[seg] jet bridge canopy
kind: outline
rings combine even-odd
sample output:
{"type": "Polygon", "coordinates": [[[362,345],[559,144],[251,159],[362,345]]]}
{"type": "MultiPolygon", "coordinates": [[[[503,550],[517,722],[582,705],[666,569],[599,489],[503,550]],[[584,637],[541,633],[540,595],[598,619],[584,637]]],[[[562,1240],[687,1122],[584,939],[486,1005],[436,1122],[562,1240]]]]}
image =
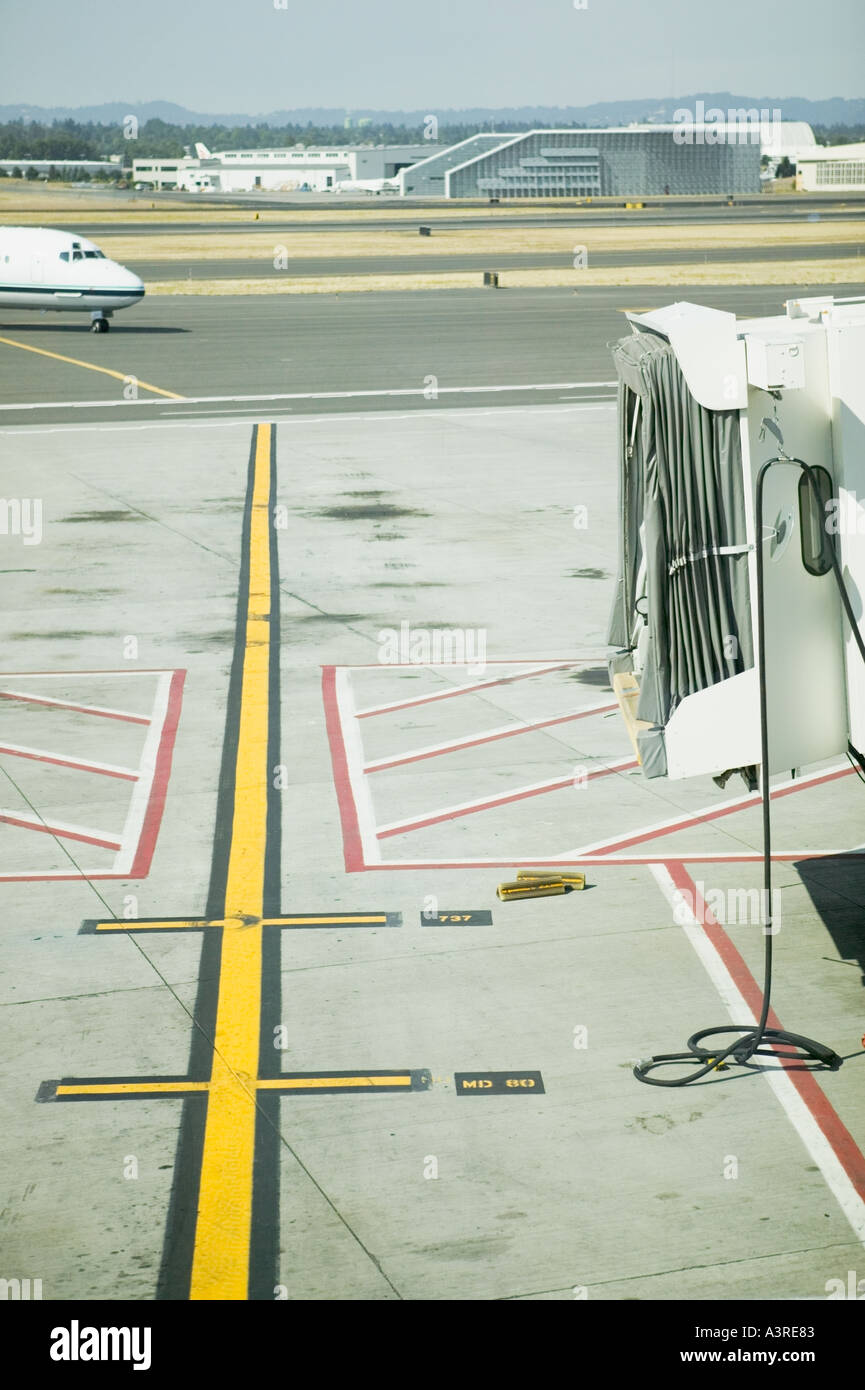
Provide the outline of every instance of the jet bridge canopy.
{"type": "Polygon", "coordinates": [[[837,546],[848,593],[861,622],[865,579],[865,303],[822,298],[789,302],[782,317],[736,321],[735,315],[684,303],[630,318],[633,334],[612,349],[619,380],[619,568],[609,631],[611,672],[646,775],[678,777],[753,770],[760,759],[756,613],[756,544],[763,546],[770,773],[829,759],[865,743],[865,671],[852,642],[822,538],[837,546]],[[756,536],[755,499],[757,476],[771,460],[765,479],[762,535],[756,536]],[[797,459],[815,469],[821,495],[816,498],[797,459]]]}
{"type": "Polygon", "coordinates": [[[744,490],[737,410],[715,411],[702,407],[689,390],[672,345],[656,335],[641,332],[616,344],[613,354],[619,379],[620,563],[608,641],[629,650],[640,640],[634,626],[646,628],[637,718],[654,726],[640,737],[641,760],[649,776],[666,771],[661,730],[681,700],[743,670],[753,662],[744,490]]]}

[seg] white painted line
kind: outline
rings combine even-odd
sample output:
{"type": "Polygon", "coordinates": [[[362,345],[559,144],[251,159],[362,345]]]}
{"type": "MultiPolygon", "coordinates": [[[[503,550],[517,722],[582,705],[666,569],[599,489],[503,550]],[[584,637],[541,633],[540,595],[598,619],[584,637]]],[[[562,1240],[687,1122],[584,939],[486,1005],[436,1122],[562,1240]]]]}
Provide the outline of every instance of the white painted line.
{"type": "Polygon", "coordinates": [[[56,820],[46,821],[40,814],[33,815],[20,811],[15,811],[5,808],[0,808],[0,821],[18,828],[46,833],[57,838],[69,838],[96,844],[119,851],[120,843],[114,836],[102,831],[56,820]]]}
{"type": "Polygon", "coordinates": [[[133,866],[149,802],[155,773],[156,761],[162,737],[173,673],[166,671],[159,673],[149,724],[139,763],[139,778],[133,790],[121,839],[122,847],[119,851],[113,867],[114,872],[129,874],[133,866]]]}
{"type": "Polygon", "coordinates": [[[363,750],[358,723],[356,719],[351,680],[350,668],[336,668],[335,673],[335,691],[350,787],[358,823],[364,861],[367,865],[377,863],[382,856],[376,833],[375,815],[370,784],[363,770],[363,750]]]}
{"type": "MultiPolygon", "coordinates": [[[[609,838],[584,845],[568,852],[568,856],[578,858],[594,855],[610,855],[616,848],[624,850],[630,845],[651,838],[658,838],[675,829],[686,830],[706,821],[714,821],[725,813],[735,809],[749,809],[761,805],[761,793],[755,792],[728,799],[692,812],[682,811],[679,815],[609,838]]],[[[771,800],[790,790],[798,790],[841,773],[853,772],[846,763],[782,782],[771,788],[771,800]]],[[[689,852],[688,861],[697,862],[699,855],[689,852]]],[[[651,856],[662,860],[664,855],[651,856]]]]}
{"type": "MultiPolygon", "coordinates": [[[[737,864],[762,863],[762,852],[722,853],[696,851],[680,854],[665,851],[652,855],[591,856],[585,855],[577,858],[572,855],[561,854],[550,856],[541,854],[530,856],[532,865],[555,868],[576,867],[587,865],[594,867],[615,867],[672,863],[733,863],[737,864]]],[[[441,868],[468,869],[505,868],[527,862],[525,852],[508,858],[503,856],[466,859],[445,858],[429,859],[404,859],[382,860],[379,866],[385,869],[437,869],[441,868]]],[[[772,861],[782,863],[807,859],[848,856],[850,852],[845,849],[816,850],[812,847],[806,849],[773,851],[772,861]]]]}
{"type": "MultiPolygon", "coordinates": [[[[760,1058],[765,1077],[809,1154],[817,1165],[859,1241],[865,1244],[865,1205],[826,1137],[780,1061],[767,1056],[760,1058]]],[[[675,912],[675,920],[682,922],[684,931],[715,987],[733,1023],[737,1025],[752,1025],[757,1022],[719,954],[692,910],[692,904],[677,888],[668,870],[661,864],[650,867],[650,872],[675,912]]]]}
{"type": "MultiPolygon", "coordinates": [[[[142,724],[147,722],[148,717],[137,713],[105,707],[79,704],[75,702],[61,700],[50,697],[14,690],[1,690],[0,699],[7,699],[65,709],[75,712],[89,714],[142,724]]],[[[48,678],[52,675],[77,677],[87,675],[142,674],[144,673],[117,673],[109,672],[89,673],[73,672],[71,673],[32,673],[32,677],[44,675],[48,678]]]]}
{"type": "Polygon", "coordinates": [[[0,873],[0,882],[27,882],[49,880],[63,880],[76,882],[97,879],[103,880],[121,876],[99,868],[89,869],[79,869],[76,862],[72,861],[75,865],[74,873],[66,868],[58,870],[44,870],[37,873],[14,873],[4,872],[0,873]]]}
{"type": "Polygon", "coordinates": [[[386,769],[499,740],[529,732],[544,732],[549,728],[576,721],[595,713],[615,710],[618,706],[605,702],[559,716],[489,729],[476,734],[416,749],[374,761],[365,765],[364,772],[369,773],[386,769]]]}
{"type": "MultiPolygon", "coordinates": [[[[539,655],[527,657],[507,655],[495,658],[487,656],[484,661],[484,666],[517,665],[546,665],[602,664],[606,659],[606,654],[584,653],[578,652],[565,657],[553,658],[539,655]]],[[[473,660],[455,661],[433,663],[403,662],[387,662],[387,669],[404,669],[427,670],[435,672],[472,667],[478,665],[473,660]]],[[[377,661],[364,663],[353,663],[349,669],[354,671],[381,670],[383,664],[377,661]]],[[[336,669],[343,669],[343,663],[332,663],[336,669]]],[[[612,710],[618,709],[618,705],[611,705],[612,710]]]]}
{"type": "Polygon", "coordinates": [[[133,769],[127,767],[68,756],[47,750],[5,742],[0,745],[0,755],[16,756],[77,770],[102,774],[133,781],[137,780],[139,774],[133,769]]]}
{"type": "MultiPolygon", "coordinates": [[[[452,818],[509,804],[548,792],[575,787],[574,774],[516,788],[489,796],[413,816],[407,819],[377,827],[378,837],[389,837],[396,833],[426,826],[452,818]]],[[[586,781],[592,781],[624,768],[635,768],[639,766],[632,755],[607,764],[587,773],[586,781]]]]}
{"type": "MultiPolygon", "coordinates": [[[[422,422],[434,416],[438,421],[470,416],[475,418],[502,415],[511,417],[532,413],[560,414],[585,413],[601,410],[611,411],[616,409],[616,402],[612,399],[602,404],[559,405],[541,404],[529,406],[428,410],[421,409],[405,414],[394,411],[373,411],[357,413],[332,413],[317,416],[311,415],[281,416],[275,413],[270,417],[285,426],[302,428],[317,424],[380,424],[386,422],[422,422]]],[[[66,424],[50,426],[43,429],[22,425],[0,429],[0,436],[34,436],[67,433],[141,431],[152,429],[195,429],[248,428],[248,420],[232,416],[224,419],[204,419],[186,423],[176,419],[139,424],[127,421],[113,426],[98,421],[81,425],[66,424]]]]}
{"type": "MultiPolygon", "coordinates": [[[[92,670],[80,670],[76,668],[63,671],[20,671],[16,670],[0,672],[0,679],[15,677],[54,679],[65,679],[83,677],[101,677],[122,679],[138,677],[142,675],[163,674],[166,668],[137,668],[133,670],[119,670],[115,668],[96,668],[92,670]]],[[[41,433],[44,431],[26,431],[30,433],[41,433]]]]}
{"type": "MultiPolygon", "coordinates": [[[[561,661],[554,664],[536,667],[532,670],[519,672],[512,676],[500,676],[484,681],[449,688],[435,692],[385,704],[361,709],[356,712],[356,718],[364,718],[421,704],[433,702],[509,683],[579,664],[579,661],[561,661]]],[[[433,669],[426,665],[418,669],[433,669]]]]}
{"type": "MultiPolygon", "coordinates": [[[[368,390],[185,397],[176,404],[185,405],[315,400],[411,397],[429,398],[427,387],[368,390]]],[[[484,386],[438,387],[436,396],[462,394],[513,393],[527,391],[557,391],[577,389],[617,388],[618,382],[597,382],[536,383],[484,386]]],[[[0,411],[30,411],[54,409],[110,408],[129,406],[134,407],[159,404],[165,407],[165,399],[143,398],[128,400],[122,398],[105,400],[16,403],[0,405],[0,411]]]]}

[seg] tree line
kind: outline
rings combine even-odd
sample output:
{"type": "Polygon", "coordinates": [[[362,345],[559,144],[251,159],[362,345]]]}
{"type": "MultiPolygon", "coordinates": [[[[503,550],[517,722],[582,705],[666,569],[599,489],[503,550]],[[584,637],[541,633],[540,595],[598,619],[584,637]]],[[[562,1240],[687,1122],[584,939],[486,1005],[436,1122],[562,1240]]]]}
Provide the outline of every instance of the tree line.
{"type": "MultiPolygon", "coordinates": [[[[67,119],[51,123],[16,121],[0,123],[0,159],[32,159],[64,161],[107,159],[109,155],[121,155],[128,168],[133,158],[179,158],[198,141],[215,150],[251,150],[280,147],[379,144],[391,145],[420,143],[434,134],[439,144],[454,144],[477,133],[495,129],[492,123],[441,124],[435,133],[423,126],[411,127],[381,123],[348,128],[307,124],[237,126],[211,125],[173,125],[155,118],[138,125],[132,116],[119,126],[67,119]]],[[[814,126],[813,131],[819,144],[839,144],[865,140],[865,126],[814,126]]],[[[532,129],[531,123],[508,122],[508,131],[518,133],[532,129]]],[[[562,128],[586,129],[573,123],[562,128]]]]}
{"type": "MultiPolygon", "coordinates": [[[[179,158],[198,141],[215,150],[251,150],[296,146],[383,144],[387,145],[414,144],[430,139],[430,132],[425,126],[409,127],[387,124],[365,125],[361,127],[317,126],[310,123],[280,126],[260,125],[229,127],[221,125],[173,125],[155,118],[139,125],[128,118],[124,124],[108,125],[67,119],[50,124],[20,120],[0,124],[0,159],[98,160],[121,154],[128,165],[133,158],[179,158]]],[[[441,125],[436,133],[439,144],[454,144],[477,132],[494,129],[490,123],[480,124],[441,125]]],[[[509,123],[508,131],[531,130],[530,123],[509,123]]]]}

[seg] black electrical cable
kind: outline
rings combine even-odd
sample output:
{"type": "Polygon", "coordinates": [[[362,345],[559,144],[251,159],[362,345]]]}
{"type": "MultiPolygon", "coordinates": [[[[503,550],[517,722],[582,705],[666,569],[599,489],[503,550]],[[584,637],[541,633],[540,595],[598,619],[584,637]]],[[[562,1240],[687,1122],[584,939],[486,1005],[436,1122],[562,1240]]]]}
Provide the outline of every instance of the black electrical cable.
{"type": "MultiPolygon", "coordinates": [[[[686,1052],[656,1055],[637,1064],[633,1070],[637,1079],[650,1085],[672,1087],[687,1085],[724,1066],[728,1059],[744,1065],[758,1054],[786,1059],[818,1062],[835,1071],[843,1060],[830,1048],[809,1038],[767,1026],[770,1004],[773,959],[771,834],[764,608],[763,559],[763,490],[766,474],[776,464],[797,466],[808,479],[818,514],[823,512],[823,501],[813,468],[798,458],[777,456],[762,465],[757,477],[755,506],[758,638],[758,659],[761,753],[761,798],[762,802],[765,958],[762,1008],[758,1025],[729,1025],[702,1029],[689,1038],[686,1052]],[[699,1069],[674,1079],[665,1079],[648,1075],[657,1067],[693,1061],[701,1063],[699,1069]],[[734,1042],[720,1049],[701,1046],[704,1039],[730,1033],[739,1035],[734,1042]],[[779,1044],[794,1050],[779,1051],[779,1044]]],[[[825,527],[821,525],[821,561],[825,562],[827,552],[844,610],[861,656],[865,663],[865,647],[844,582],[834,545],[828,539],[825,527]]]]}

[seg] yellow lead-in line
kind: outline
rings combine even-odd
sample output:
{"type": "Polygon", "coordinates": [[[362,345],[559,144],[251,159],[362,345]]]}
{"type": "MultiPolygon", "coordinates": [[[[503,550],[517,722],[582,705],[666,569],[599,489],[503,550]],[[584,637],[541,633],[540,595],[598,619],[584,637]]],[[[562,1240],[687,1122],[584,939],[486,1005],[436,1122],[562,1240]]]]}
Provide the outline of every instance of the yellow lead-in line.
{"type": "Polygon", "coordinates": [[[400,1086],[411,1088],[413,1078],[408,1074],[395,1076],[374,1076],[332,1077],[325,1075],[314,1077],[299,1077],[261,1080],[257,1084],[259,1089],[283,1090],[290,1089],[294,1090],[331,1088],[335,1089],[377,1086],[387,1087],[400,1086]]]}
{"type": "Polygon", "coordinates": [[[208,1090],[210,1082],[184,1081],[175,1082],[155,1081],[90,1083],[58,1084],[56,1091],[58,1099],[77,1095],[112,1096],[147,1093],[183,1094],[208,1090]]]}
{"type": "MultiPolygon", "coordinates": [[[[197,1219],[192,1260],[190,1300],[246,1300],[248,1296],[256,1110],[254,1099],[258,1076],[262,962],[262,933],[259,927],[223,931],[212,1067],[203,1144],[197,1219]]],[[[262,919],[266,847],[271,576],[270,549],[270,462],[272,425],[258,425],[254,456],[248,547],[249,565],[237,748],[234,775],[234,803],[224,909],[225,917],[262,919]]]]}
{"type": "Polygon", "coordinates": [[[132,374],[127,374],[89,362],[67,356],[48,350],[5,337],[0,337],[1,343],[95,371],[115,378],[125,383],[134,380],[136,385],[155,394],[172,399],[183,400],[183,396],[146,382],[132,374]]]}
{"type": "MultiPolygon", "coordinates": [[[[141,1094],[182,1095],[197,1092],[212,1091],[213,1083],[206,1081],[156,1081],[57,1084],[57,1099],[78,1096],[117,1096],[141,1094]]],[[[257,1080],[253,1083],[256,1090],[270,1090],[347,1089],[367,1087],[412,1087],[412,1076],[408,1073],[396,1075],[376,1076],[330,1076],[325,1074],[318,1076],[291,1077],[257,1080]]]]}
{"type": "Polygon", "coordinates": [[[116,920],[96,923],[96,931],[103,932],[202,929],[216,927],[242,931],[248,930],[250,925],[287,927],[292,926],[304,927],[326,925],[336,926],[358,924],[387,924],[387,914],[372,914],[336,915],[328,914],[319,916],[264,918],[258,923],[246,924],[237,921],[227,922],[223,919],[155,920],[116,920]]]}

